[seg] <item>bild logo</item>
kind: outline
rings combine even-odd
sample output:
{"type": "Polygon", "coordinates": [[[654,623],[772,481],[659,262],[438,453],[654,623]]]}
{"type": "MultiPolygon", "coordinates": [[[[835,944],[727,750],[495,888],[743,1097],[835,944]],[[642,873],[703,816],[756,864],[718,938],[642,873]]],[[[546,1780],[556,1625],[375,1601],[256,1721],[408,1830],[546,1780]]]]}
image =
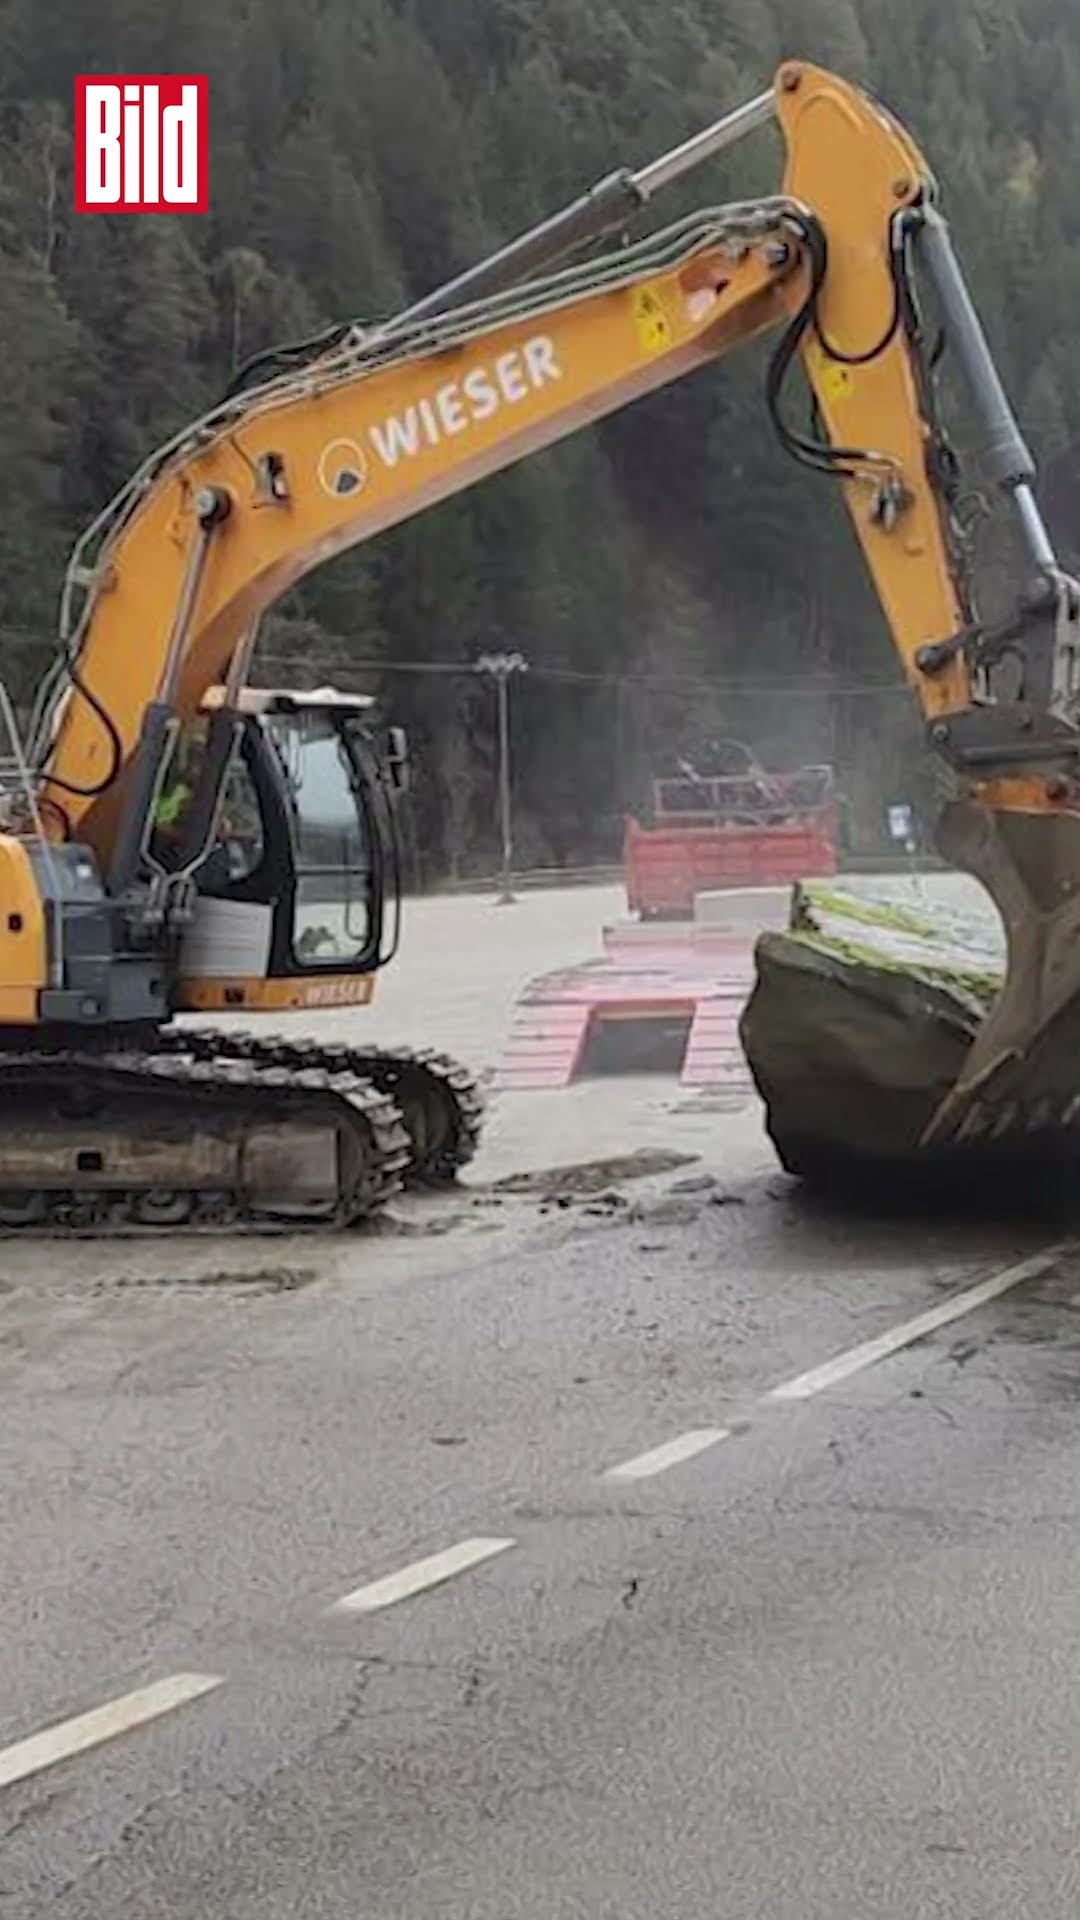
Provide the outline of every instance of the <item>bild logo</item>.
{"type": "Polygon", "coordinates": [[[204,213],[208,206],[208,77],[185,75],[81,75],[75,81],[75,206],[77,212],[204,213]]]}

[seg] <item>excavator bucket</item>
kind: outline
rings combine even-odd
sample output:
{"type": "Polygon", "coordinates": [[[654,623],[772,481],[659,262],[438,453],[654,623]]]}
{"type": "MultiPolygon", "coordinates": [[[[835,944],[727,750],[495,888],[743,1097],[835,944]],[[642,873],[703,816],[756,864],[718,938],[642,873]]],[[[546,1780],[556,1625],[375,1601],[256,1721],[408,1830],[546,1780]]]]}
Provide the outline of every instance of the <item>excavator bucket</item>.
{"type": "Polygon", "coordinates": [[[1007,944],[1007,971],[995,1005],[974,1040],[955,1085],[935,1110],[920,1144],[926,1148],[998,1146],[1007,1151],[1011,1143],[1057,1159],[1063,1151],[1080,1155],[1080,813],[999,811],[962,799],[946,809],[939,826],[939,848],[949,863],[979,880],[993,899],[1003,921],[1007,944]]]}
{"type": "Polygon", "coordinates": [[[996,810],[966,798],[947,808],[939,828],[938,845],[951,866],[975,877],[999,909],[1006,951],[964,912],[931,912],[837,885],[808,882],[795,889],[788,928],[761,934],[755,949],[755,984],[738,1023],[743,1052],[764,1107],[768,1132],[786,1171],[822,1187],[890,1194],[909,1181],[946,1195],[995,1193],[1009,1205],[1080,1166],[1080,812],[996,810]]]}

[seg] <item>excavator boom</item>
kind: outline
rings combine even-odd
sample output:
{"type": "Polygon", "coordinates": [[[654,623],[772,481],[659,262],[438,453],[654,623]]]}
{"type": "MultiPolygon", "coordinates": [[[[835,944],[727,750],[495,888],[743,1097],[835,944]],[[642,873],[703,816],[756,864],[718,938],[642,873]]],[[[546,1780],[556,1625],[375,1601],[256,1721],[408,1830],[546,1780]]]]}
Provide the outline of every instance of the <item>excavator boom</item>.
{"type": "MultiPolygon", "coordinates": [[[[785,451],[840,488],[932,747],[951,764],[959,796],[944,825],[951,857],[983,879],[1007,920],[1013,961],[1004,994],[948,1098],[926,1117],[918,1145],[926,1149],[975,1124],[1007,1066],[1010,1103],[1024,1116],[1042,1036],[1070,1023],[1080,992],[1076,937],[1080,862],[1076,727],[1078,594],[1059,567],[1032,493],[1034,466],[1011,413],[952,248],[929,166],[908,134],[873,98],[816,67],[787,62],[772,89],[645,168],[615,173],[565,211],[389,321],[260,357],[219,404],[150,458],[79,543],[65,585],[59,670],[44,691],[30,754],[33,776],[21,833],[0,842],[0,876],[28,939],[0,980],[0,1015],[16,1053],[30,1032],[79,1024],[80,987],[66,974],[62,940],[79,870],[123,948],[92,1005],[99,1032],[161,1029],[176,1011],[361,1001],[384,955],[374,935],[315,985],[295,938],[275,932],[278,900],[245,879],[212,904],[217,941],[190,937],[191,919],[211,912],[199,889],[237,740],[254,738],[240,696],[261,614],[317,565],[763,335],[776,336],[764,399],[785,451]],[[1014,505],[1032,574],[1006,623],[982,621],[957,510],[962,477],[942,419],[920,286],[938,311],[969,388],[985,467],[1014,505]],[[787,153],[779,192],[749,203],[710,205],[642,238],[626,233],[665,188],[739,138],[775,120],[787,153]],[[180,862],[167,869],[153,852],[150,832],[176,736],[213,702],[208,755],[180,862]],[[813,393],[816,425],[801,431],[790,423],[788,380],[799,365],[813,393]],[[270,931],[261,969],[235,960],[259,908],[270,931]],[[1004,657],[1022,663],[1021,692],[997,688],[1004,657]],[[607,255],[586,251],[611,231],[624,242],[607,255]]],[[[350,722],[329,717],[357,790],[380,783],[350,722]]],[[[169,1035],[158,1078],[192,1069],[192,1047],[169,1035]]],[[[252,774],[272,793],[274,753],[251,746],[252,774]]],[[[202,1068],[228,1057],[221,1037],[203,1040],[202,1068]]],[[[370,906],[379,922],[384,886],[373,877],[370,906]]]]}
{"type": "Polygon", "coordinates": [[[807,461],[841,479],[899,653],[928,715],[968,706],[966,665],[959,654],[928,679],[914,670],[920,647],[955,633],[967,618],[939,492],[926,470],[930,436],[910,340],[897,315],[896,226],[933,192],[929,170],[907,138],[865,96],[817,69],[788,67],[772,93],[637,175],[617,175],[564,215],[380,328],[347,330],[331,349],[237,392],[154,457],[101,518],[74,558],[66,600],[82,682],[49,745],[44,794],[108,864],[115,860],[114,808],[149,707],[163,696],[186,715],[227,667],[261,613],[316,565],[652,392],[713,363],[763,333],[784,333],[788,360],[803,359],[830,442],[807,461]],[[568,245],[626,218],[692,165],[766,119],[777,118],[788,146],[782,194],[750,204],[712,207],[608,255],[522,283],[516,276],[529,261],[561,256],[568,245]],[[136,622],[144,641],[136,654],[126,639],[136,622]],[[101,712],[110,716],[120,743],[109,741],[101,712]]]}

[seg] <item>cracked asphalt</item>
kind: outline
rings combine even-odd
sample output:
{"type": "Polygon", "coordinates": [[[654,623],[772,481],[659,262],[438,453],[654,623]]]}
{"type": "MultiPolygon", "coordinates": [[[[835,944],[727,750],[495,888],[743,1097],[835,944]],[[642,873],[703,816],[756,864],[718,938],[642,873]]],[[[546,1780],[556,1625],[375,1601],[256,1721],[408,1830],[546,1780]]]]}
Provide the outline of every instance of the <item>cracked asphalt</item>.
{"type": "Polygon", "coordinates": [[[203,1698],[0,1790],[0,1915],[93,1920],[357,1920],[361,1917],[848,1920],[1077,1914],[1080,1730],[1074,1635],[1080,1566],[1080,1254],[801,1405],[768,1403],[771,1387],[877,1336],[1048,1244],[1045,1221],[846,1220],[809,1204],[776,1173],[761,1142],[734,1183],[719,1164],[622,1181],[615,1194],[488,1196],[447,1233],[421,1209],[402,1233],[353,1241],[322,1264],[305,1248],[246,1249],[242,1262],[171,1246],[128,1253],[125,1285],[105,1285],[98,1253],[61,1251],[45,1297],[15,1285],[0,1314],[0,1740],[10,1744],[167,1674],[217,1675],[223,1683],[203,1698]],[[341,1596],[460,1542],[490,1536],[514,1545],[437,1586],[367,1615],[333,1612],[341,1596]],[[728,1436],[655,1478],[616,1483],[612,1466],[698,1429],[728,1436]]]}

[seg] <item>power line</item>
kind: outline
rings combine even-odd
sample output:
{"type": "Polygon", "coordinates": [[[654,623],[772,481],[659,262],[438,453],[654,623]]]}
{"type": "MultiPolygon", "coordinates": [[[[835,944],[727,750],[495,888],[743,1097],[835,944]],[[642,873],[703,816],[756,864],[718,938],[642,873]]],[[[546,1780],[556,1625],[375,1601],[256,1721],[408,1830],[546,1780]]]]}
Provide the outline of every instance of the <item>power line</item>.
{"type": "MultiPolygon", "coordinates": [[[[812,699],[912,694],[907,682],[831,681],[808,684],[803,680],[746,681],[697,678],[689,676],[599,672],[530,664],[530,678],[566,683],[660,691],[812,699]]],[[[476,662],[412,661],[389,659],[351,659],[344,664],[349,673],[379,675],[389,673],[475,678],[476,662]]],[[[298,656],[263,655],[260,664],[289,671],[298,663],[298,656]]]]}
{"type": "MultiPolygon", "coordinates": [[[[686,675],[587,670],[531,663],[531,677],[552,683],[678,693],[810,700],[910,695],[911,690],[905,681],[831,680],[808,684],[804,679],[749,680],[686,675]]],[[[346,670],[350,674],[436,676],[475,679],[476,661],[444,661],[349,657],[346,661],[328,661],[327,671],[346,670]]],[[[55,644],[55,636],[20,626],[0,624],[0,642],[32,642],[43,647],[55,644]]],[[[307,655],[272,652],[258,655],[260,666],[290,673],[299,666],[308,667],[307,655]]]]}

